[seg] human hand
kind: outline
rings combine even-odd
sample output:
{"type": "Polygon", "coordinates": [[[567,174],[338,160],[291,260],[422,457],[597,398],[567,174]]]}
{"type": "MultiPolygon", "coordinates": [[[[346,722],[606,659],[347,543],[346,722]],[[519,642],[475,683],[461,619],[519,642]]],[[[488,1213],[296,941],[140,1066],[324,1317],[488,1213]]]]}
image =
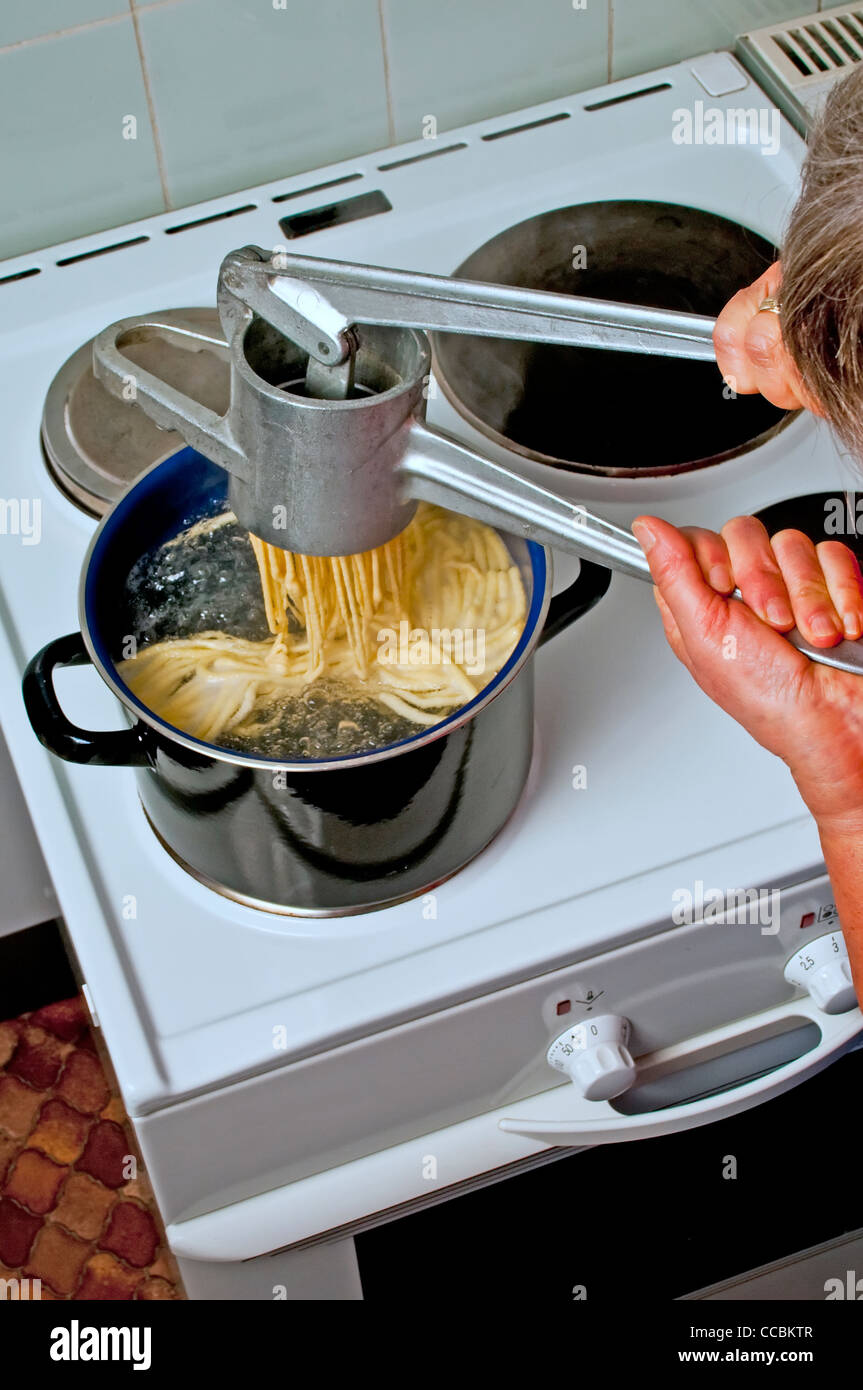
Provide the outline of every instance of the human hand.
{"type": "Polygon", "coordinates": [[[723,377],[737,394],[761,394],[781,409],[792,410],[804,407],[816,414],[823,414],[817,402],[807,393],[799,373],[783,344],[780,317],[773,311],[759,311],[759,306],[765,298],[780,298],[782,271],[778,260],[753,284],[734,295],[717,318],[713,336],[717,362],[723,377]]]}
{"type": "Polygon", "coordinates": [[[784,531],[771,539],[758,519],[743,516],[726,524],[721,535],[698,528],[680,529],[647,515],[634,521],[632,528],[647,556],[668,643],[702,689],[768,749],[786,762],[807,805],[823,831],[836,832],[845,827],[863,830],[863,678],[810,661],[781,635],[795,626],[815,646],[829,647],[846,637],[856,639],[863,633],[863,583],[854,554],[839,542],[824,542],[816,548],[801,532],[784,531]],[[728,597],[736,585],[746,601],[728,597]]]}

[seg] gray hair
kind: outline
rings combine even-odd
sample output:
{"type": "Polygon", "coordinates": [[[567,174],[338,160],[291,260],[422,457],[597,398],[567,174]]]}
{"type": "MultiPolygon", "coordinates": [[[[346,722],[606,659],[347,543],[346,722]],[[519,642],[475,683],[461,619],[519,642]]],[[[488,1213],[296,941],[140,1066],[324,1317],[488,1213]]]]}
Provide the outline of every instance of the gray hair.
{"type": "Polygon", "coordinates": [[[814,397],[846,446],[863,459],[863,63],[832,89],[809,143],[801,193],[792,213],[782,253],[781,324],[785,343],[809,393],[814,397]]]}

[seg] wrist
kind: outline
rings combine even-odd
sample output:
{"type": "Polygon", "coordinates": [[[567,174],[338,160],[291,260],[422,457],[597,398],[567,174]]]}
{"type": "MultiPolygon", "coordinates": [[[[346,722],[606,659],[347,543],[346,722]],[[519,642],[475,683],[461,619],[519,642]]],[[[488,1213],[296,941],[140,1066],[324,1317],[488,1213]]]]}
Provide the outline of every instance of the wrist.
{"type": "Polygon", "coordinates": [[[858,838],[863,839],[863,786],[859,766],[855,767],[853,776],[837,776],[835,767],[825,776],[822,772],[812,776],[811,770],[799,771],[789,762],[788,766],[798,791],[808,810],[815,820],[822,838],[850,841],[858,838]]]}
{"type": "Polygon", "coordinates": [[[820,837],[823,845],[856,844],[863,846],[863,807],[825,814],[814,814],[820,837]]]}

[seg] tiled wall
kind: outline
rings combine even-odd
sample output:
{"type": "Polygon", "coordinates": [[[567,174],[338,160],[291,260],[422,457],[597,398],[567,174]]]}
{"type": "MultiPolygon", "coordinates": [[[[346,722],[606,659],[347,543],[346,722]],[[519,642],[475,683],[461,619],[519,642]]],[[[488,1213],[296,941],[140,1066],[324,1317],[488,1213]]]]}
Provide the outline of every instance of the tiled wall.
{"type": "Polygon", "coordinates": [[[534,103],[731,43],[737,33],[814,10],[817,0],[153,0],[0,0],[0,259],[421,135],[425,116],[435,116],[439,130],[534,103]]]}

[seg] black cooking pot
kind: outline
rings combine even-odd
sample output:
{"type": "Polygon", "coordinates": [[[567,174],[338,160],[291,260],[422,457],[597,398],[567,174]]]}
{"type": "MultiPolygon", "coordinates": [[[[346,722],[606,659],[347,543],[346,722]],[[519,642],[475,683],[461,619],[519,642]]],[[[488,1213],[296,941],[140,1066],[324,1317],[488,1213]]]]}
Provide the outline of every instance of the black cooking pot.
{"type": "Polygon", "coordinates": [[[544,547],[512,537],[504,537],[523,578],[529,611],[520,640],[505,666],[475,699],[432,728],[370,753],[284,763],[199,741],[165,722],[140,702],[121,679],[115,666],[134,627],[123,598],[129,573],[140,557],[227,504],[227,474],[189,448],[150,469],[118,502],[97,529],[84,563],[79,610],[82,630],[49,643],[28,665],[22,687],[29,719],[42,744],[68,762],[136,767],[141,801],[150,824],[167,851],[198,880],[248,905],[304,915],[335,915],[385,906],[429,889],[468,863],[494,838],[515,808],[528,774],[533,742],[533,650],[594,606],[609,587],[610,570],[583,561],[576,582],[552,599],[549,557],[544,547]],[[124,706],[131,727],[121,731],[97,732],[78,729],[62,713],[53,686],[54,669],[92,662],[124,706]]]}

